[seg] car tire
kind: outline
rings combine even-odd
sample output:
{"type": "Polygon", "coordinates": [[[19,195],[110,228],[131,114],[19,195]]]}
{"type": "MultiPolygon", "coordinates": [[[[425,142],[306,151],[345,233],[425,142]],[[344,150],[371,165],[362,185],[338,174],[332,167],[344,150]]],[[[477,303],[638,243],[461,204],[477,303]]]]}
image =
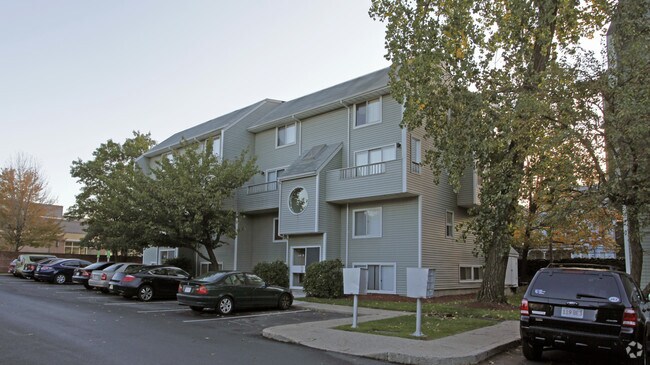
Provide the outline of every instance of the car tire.
{"type": "Polygon", "coordinates": [[[228,296],[222,298],[218,301],[216,309],[220,314],[225,315],[231,314],[234,308],[234,304],[232,298],[228,296]]]}
{"type": "Polygon", "coordinates": [[[154,290],[152,286],[150,285],[142,285],[138,288],[137,295],[138,299],[144,302],[146,302],[151,301],[154,296],[154,290]]]}
{"type": "Polygon", "coordinates": [[[281,310],[287,310],[291,307],[292,303],[292,299],[290,295],[285,293],[281,295],[278,301],[278,308],[281,310]]]}
{"type": "Polygon", "coordinates": [[[190,306],[190,309],[193,311],[198,312],[202,312],[204,308],[199,306],[190,306]]]}
{"type": "Polygon", "coordinates": [[[35,283],[36,282],[40,282],[41,280],[35,277],[34,278],[35,283]]]}
{"type": "Polygon", "coordinates": [[[86,283],[82,284],[84,285],[85,289],[89,290],[93,290],[93,287],[86,283]]]}
{"type": "Polygon", "coordinates": [[[522,340],[522,352],[524,356],[527,360],[533,361],[537,361],[541,360],[542,356],[543,348],[540,344],[534,344],[527,340],[522,340]]]}
{"type": "Polygon", "coordinates": [[[109,293],[109,289],[107,288],[100,288],[100,290],[101,292],[106,294],[109,293]]]}
{"type": "Polygon", "coordinates": [[[66,281],[66,276],[63,274],[58,274],[54,276],[53,281],[54,283],[59,284],[64,284],[66,281]]]}

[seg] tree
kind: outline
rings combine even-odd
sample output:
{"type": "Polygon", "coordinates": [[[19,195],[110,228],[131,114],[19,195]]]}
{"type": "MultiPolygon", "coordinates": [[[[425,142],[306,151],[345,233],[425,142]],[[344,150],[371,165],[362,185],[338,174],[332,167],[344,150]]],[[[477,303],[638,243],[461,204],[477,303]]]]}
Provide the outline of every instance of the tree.
{"type": "Polygon", "coordinates": [[[50,196],[47,186],[47,182],[41,170],[34,160],[23,155],[17,155],[0,172],[0,242],[16,252],[20,251],[24,246],[39,247],[48,246],[61,238],[63,232],[59,220],[50,214],[51,208],[47,206],[53,204],[53,200],[50,196]]]}
{"type": "Polygon", "coordinates": [[[148,233],[149,224],[141,219],[143,207],[138,204],[138,195],[142,193],[137,187],[142,175],[135,165],[135,160],[155,144],[150,135],[133,131],[133,138],[128,138],[121,145],[109,139],[106,143],[101,144],[93,153],[93,159],[86,161],[79,159],[72,162],[71,173],[82,186],[75,203],[67,212],[67,216],[82,221],[86,230],[86,235],[82,241],[84,245],[111,250],[116,253],[121,252],[124,256],[131,250],[146,247],[153,243],[148,233]]]}
{"type": "Polygon", "coordinates": [[[151,226],[151,231],[157,234],[156,243],[161,246],[188,248],[195,252],[201,257],[211,262],[214,268],[219,266],[214,250],[227,243],[226,239],[236,237],[238,216],[234,204],[235,191],[259,171],[254,159],[247,159],[247,153],[243,152],[236,160],[222,160],[212,152],[212,143],[207,143],[204,149],[199,143],[186,143],[172,154],[172,158],[163,158],[157,168],[152,169],[150,176],[138,189],[143,193],[139,195],[138,205],[146,208],[141,215],[151,226]]]}
{"type": "MultiPolygon", "coordinates": [[[[457,189],[465,167],[473,165],[482,181],[480,204],[474,211],[475,215],[465,229],[474,233],[479,250],[485,257],[484,278],[478,297],[480,301],[503,302],[506,265],[526,180],[526,164],[549,150],[560,152],[561,141],[570,140],[569,146],[583,152],[576,140],[581,134],[573,127],[593,111],[576,103],[575,86],[579,76],[573,64],[580,38],[589,36],[603,25],[608,15],[608,5],[605,0],[585,2],[567,2],[558,0],[512,1],[459,0],[443,1],[373,0],[370,16],[387,22],[386,42],[387,57],[392,63],[390,81],[392,94],[404,104],[403,125],[412,129],[423,126],[435,149],[427,152],[425,161],[438,173],[448,171],[450,183],[457,189]]],[[[565,179],[561,171],[548,170],[553,179],[565,179]]]]}

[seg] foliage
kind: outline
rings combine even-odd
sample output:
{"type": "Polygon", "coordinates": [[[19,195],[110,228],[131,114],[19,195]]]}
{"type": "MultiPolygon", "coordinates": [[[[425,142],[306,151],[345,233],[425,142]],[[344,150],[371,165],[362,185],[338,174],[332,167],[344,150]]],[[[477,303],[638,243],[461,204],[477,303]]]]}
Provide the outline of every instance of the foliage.
{"type": "Polygon", "coordinates": [[[178,257],[174,258],[172,258],[165,260],[163,264],[177,267],[182,269],[186,271],[187,272],[192,272],[192,263],[190,259],[186,257],[178,257]]]}
{"type": "Polygon", "coordinates": [[[154,235],[155,242],[161,246],[188,248],[218,267],[218,261],[214,249],[228,243],[227,239],[237,236],[237,214],[233,202],[236,190],[252,177],[258,170],[254,159],[249,159],[245,150],[237,159],[223,160],[212,151],[212,144],[185,143],[169,157],[163,157],[157,166],[148,172],[148,178],[138,180],[136,203],[138,207],[147,207],[141,211],[140,219],[148,224],[148,231],[154,235]]]}
{"type": "Polygon", "coordinates": [[[27,246],[36,247],[48,246],[61,238],[63,231],[59,219],[53,218],[50,212],[53,201],[50,197],[47,187],[47,181],[38,165],[30,158],[23,155],[18,155],[0,170],[0,245],[4,245],[16,252],[27,246]]]}
{"type": "Polygon", "coordinates": [[[135,167],[137,158],[152,147],[155,143],[148,134],[133,131],[133,137],[125,140],[122,144],[109,140],[98,147],[93,153],[93,158],[87,161],[77,160],[72,162],[71,174],[82,186],[74,204],[67,213],[68,217],[82,221],[87,232],[81,243],[89,246],[111,250],[116,254],[126,255],[130,250],[138,250],[153,243],[146,221],[142,221],[142,212],[147,207],[138,204],[139,194],[143,193],[137,185],[141,185],[142,175],[135,167]]]}
{"type": "Polygon", "coordinates": [[[309,296],[324,298],[335,298],[343,296],[343,263],[338,259],[333,260],[327,260],[309,265],[306,270],[303,286],[305,293],[309,296]]]}
{"type": "Polygon", "coordinates": [[[387,58],[393,62],[391,73],[391,93],[405,105],[403,124],[410,129],[423,128],[436,149],[426,152],[426,161],[437,174],[447,170],[450,182],[457,190],[462,172],[473,164],[482,182],[480,197],[481,205],[474,210],[475,215],[465,228],[465,233],[474,233],[479,253],[485,256],[485,276],[478,296],[481,301],[504,302],[504,280],[508,254],[519,215],[519,200],[525,196],[527,183],[536,177],[568,187],[583,179],[581,165],[574,163],[590,157],[579,141],[584,137],[576,127],[577,123],[591,117],[595,112],[591,105],[582,102],[583,92],[575,62],[582,53],[577,45],[580,37],[590,37],[607,19],[608,5],[605,0],[586,2],[568,2],[553,0],[533,2],[517,1],[498,2],[469,0],[416,2],[405,0],[374,0],[370,15],[387,23],[387,58]],[[548,159],[548,155],[559,155],[560,159],[548,159]]]}
{"type": "Polygon", "coordinates": [[[267,284],[285,287],[289,287],[289,271],[288,266],[282,260],[277,260],[272,262],[261,262],[256,264],[253,269],[253,273],[261,277],[267,284]]]}

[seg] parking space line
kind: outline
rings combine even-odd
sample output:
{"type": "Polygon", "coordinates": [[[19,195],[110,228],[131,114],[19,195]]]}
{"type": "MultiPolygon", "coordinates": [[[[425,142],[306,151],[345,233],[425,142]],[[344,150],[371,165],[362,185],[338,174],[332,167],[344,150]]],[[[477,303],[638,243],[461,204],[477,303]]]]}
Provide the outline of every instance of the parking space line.
{"type": "Polygon", "coordinates": [[[311,310],[305,309],[304,310],[290,311],[277,312],[260,314],[252,315],[238,316],[228,317],[210,318],[206,319],[186,320],[182,321],[185,323],[204,322],[210,321],[231,320],[249,318],[267,316],[289,314],[305,312],[309,312],[311,310]]]}
{"type": "Polygon", "coordinates": [[[137,311],[137,313],[154,313],[171,312],[175,312],[188,311],[191,309],[185,308],[183,309],[169,309],[151,310],[145,310],[137,311]]]}

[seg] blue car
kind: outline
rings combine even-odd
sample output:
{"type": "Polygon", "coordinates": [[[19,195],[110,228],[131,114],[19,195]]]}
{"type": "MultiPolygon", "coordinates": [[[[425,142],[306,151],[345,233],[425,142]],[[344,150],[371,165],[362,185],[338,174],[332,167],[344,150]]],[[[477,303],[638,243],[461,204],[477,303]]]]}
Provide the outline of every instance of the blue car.
{"type": "Polygon", "coordinates": [[[52,282],[58,284],[62,284],[72,281],[72,277],[75,269],[87,266],[92,263],[88,261],[79,259],[61,259],[45,264],[38,264],[34,273],[34,278],[39,281],[52,282]]]}

